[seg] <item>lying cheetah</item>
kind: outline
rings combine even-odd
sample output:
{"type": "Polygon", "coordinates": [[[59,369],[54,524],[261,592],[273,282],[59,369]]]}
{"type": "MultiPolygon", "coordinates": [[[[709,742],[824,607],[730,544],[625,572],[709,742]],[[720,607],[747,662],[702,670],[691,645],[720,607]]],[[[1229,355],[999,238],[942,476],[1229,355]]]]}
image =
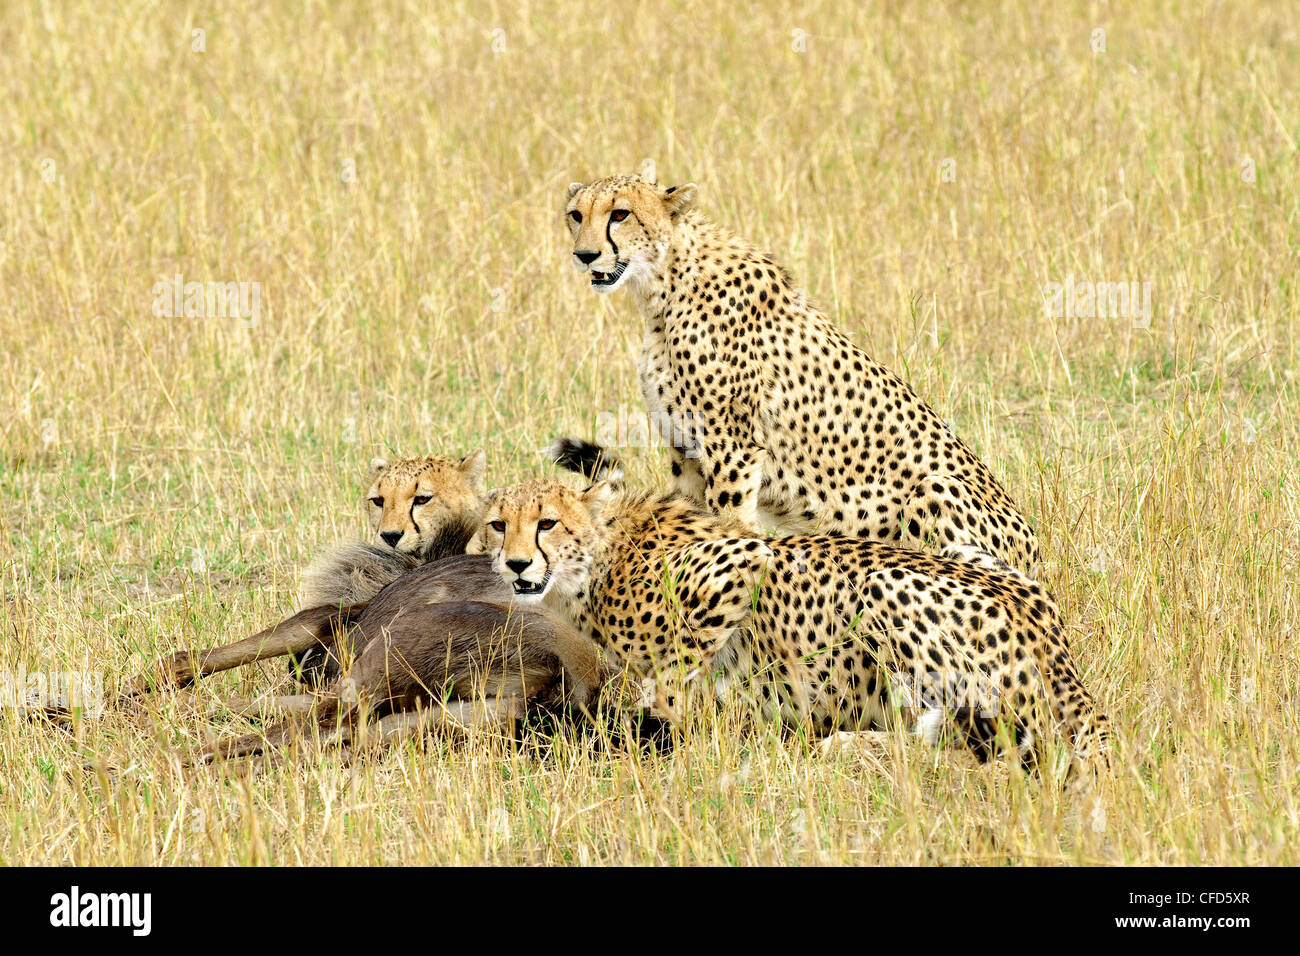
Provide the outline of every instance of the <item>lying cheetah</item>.
{"type": "Polygon", "coordinates": [[[299,597],[299,612],[272,627],[236,643],[197,652],[180,651],[163,662],[162,675],[143,678],[126,691],[129,698],[147,692],[155,685],[181,687],[199,676],[274,657],[290,656],[290,674],[310,684],[326,683],[338,677],[341,657],[354,657],[355,640],[346,641],[347,649],[335,646],[336,636],[357,624],[372,599],[401,579],[407,595],[417,588],[426,604],[454,604],[464,602],[510,603],[511,591],[493,572],[487,557],[464,553],[478,533],[485,490],[486,455],[480,450],[461,458],[431,455],[401,459],[393,463],[374,458],[370,465],[372,482],[367,493],[372,528],[381,543],[352,542],[336,545],[304,570],[299,597]]]}
{"type": "Polygon", "coordinates": [[[605,293],[627,285],[646,323],[638,373],[648,411],[670,445],[675,488],[711,510],[731,512],[746,527],[772,526],[783,532],[835,532],[903,543],[906,547],[972,545],[1033,573],[1039,556],[1035,534],[990,470],[905,381],[874,360],[808,302],[787,271],[769,257],[694,211],[695,184],[664,188],[634,175],[569,185],[566,212],[576,266],[589,275],[592,288],[605,293]]]}
{"type": "Polygon", "coordinates": [[[372,481],[367,496],[371,525],[378,542],[374,544],[359,542],[337,545],[304,571],[298,605],[305,608],[329,604],[355,604],[369,599],[392,580],[414,567],[449,555],[462,554],[478,529],[480,508],[485,489],[486,456],[480,449],[462,458],[430,455],[400,459],[392,463],[378,457],[369,462],[372,481]]]}
{"type": "Polygon", "coordinates": [[[1082,760],[1100,753],[1108,724],[1077,677],[1054,602],[1039,584],[985,553],[964,547],[961,561],[839,535],[802,535],[766,540],[737,534],[725,517],[709,514],[679,496],[620,495],[604,480],[581,492],[550,480],[535,480],[489,493],[481,539],[496,571],[514,588],[516,602],[542,602],[623,660],[635,674],[654,680],[654,714],[675,721],[686,683],[703,670],[716,670],[725,680],[744,679],[766,714],[822,732],[888,728],[897,712],[931,740],[945,727],[956,731],[983,757],[1013,742],[1031,759],[1035,754],[1034,729],[1062,728],[1082,760]],[[1010,734],[996,734],[1001,718],[1010,734]]]}
{"type": "MultiPolygon", "coordinates": [[[[333,547],[304,570],[299,595],[299,608],[362,606],[392,582],[422,565],[464,552],[477,531],[485,485],[486,456],[480,449],[461,458],[433,455],[404,458],[391,463],[378,457],[370,461],[371,484],[367,496],[371,525],[378,543],[348,542],[333,547]]],[[[311,685],[335,679],[339,664],[318,642],[302,654],[290,654],[289,667],[291,675],[311,685]]],[[[467,593],[459,599],[482,598],[508,600],[509,595],[498,592],[485,570],[476,580],[466,582],[467,593]]]]}

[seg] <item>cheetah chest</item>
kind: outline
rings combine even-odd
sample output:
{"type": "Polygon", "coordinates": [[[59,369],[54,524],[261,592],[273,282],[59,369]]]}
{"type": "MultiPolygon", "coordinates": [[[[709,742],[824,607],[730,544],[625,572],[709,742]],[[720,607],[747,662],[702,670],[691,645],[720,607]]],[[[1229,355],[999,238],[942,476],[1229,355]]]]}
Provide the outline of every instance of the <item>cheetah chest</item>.
{"type": "Polygon", "coordinates": [[[660,322],[648,324],[638,362],[638,376],[651,428],[657,431],[667,444],[684,452],[689,457],[694,457],[698,452],[691,411],[684,406],[680,398],[680,385],[672,372],[673,366],[663,326],[660,322]]]}

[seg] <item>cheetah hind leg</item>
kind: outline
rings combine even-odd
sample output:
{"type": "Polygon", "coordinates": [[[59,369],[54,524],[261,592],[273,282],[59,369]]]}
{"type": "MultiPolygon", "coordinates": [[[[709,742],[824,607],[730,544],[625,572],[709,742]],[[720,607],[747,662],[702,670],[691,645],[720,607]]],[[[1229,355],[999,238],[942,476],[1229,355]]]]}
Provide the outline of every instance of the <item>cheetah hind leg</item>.
{"type": "Polygon", "coordinates": [[[952,739],[963,743],[981,763],[998,756],[1013,756],[1023,765],[1033,766],[1037,760],[1034,736],[1013,708],[1002,706],[1005,689],[995,683],[982,653],[986,636],[1007,626],[1006,610],[986,603],[976,626],[950,624],[957,598],[968,607],[982,597],[973,590],[952,580],[944,581],[948,595],[941,603],[932,595],[937,581],[930,576],[908,571],[896,578],[897,568],[868,575],[864,590],[870,596],[866,616],[880,636],[878,663],[889,675],[888,693],[909,730],[930,746],[952,739]]]}
{"type": "Polygon", "coordinates": [[[655,596],[663,600],[672,632],[666,646],[644,661],[644,669],[653,680],[643,685],[643,695],[653,696],[652,715],[676,726],[681,724],[685,708],[697,698],[714,695],[694,693],[690,687],[700,675],[710,675],[717,655],[723,651],[737,630],[747,625],[755,606],[754,596],[774,552],[760,538],[730,538],[671,549],[662,555],[664,579],[674,581],[673,588],[655,596]]]}
{"type": "Polygon", "coordinates": [[[900,544],[905,547],[967,559],[961,555],[981,552],[1006,565],[1024,570],[1032,578],[1036,572],[1039,551],[1036,536],[1008,503],[999,502],[990,508],[979,509],[976,497],[964,481],[954,475],[926,475],[914,486],[901,511],[900,544]]]}

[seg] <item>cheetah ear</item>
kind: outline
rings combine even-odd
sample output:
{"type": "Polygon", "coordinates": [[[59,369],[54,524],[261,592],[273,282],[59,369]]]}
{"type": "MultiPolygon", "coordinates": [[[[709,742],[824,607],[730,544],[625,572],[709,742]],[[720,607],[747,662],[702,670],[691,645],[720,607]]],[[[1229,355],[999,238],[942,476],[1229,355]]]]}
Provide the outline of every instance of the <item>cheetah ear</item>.
{"type": "Polygon", "coordinates": [[[581,493],[581,500],[594,520],[603,522],[604,516],[604,509],[614,493],[609,481],[601,481],[592,485],[581,493]]]}
{"type": "Polygon", "coordinates": [[[697,186],[693,183],[686,184],[666,188],[663,195],[665,205],[674,219],[691,208],[694,204],[696,198],[697,186]]]}
{"type": "Polygon", "coordinates": [[[370,460],[369,465],[369,471],[372,476],[376,475],[385,469],[389,466],[389,462],[383,458],[375,457],[370,460]]]}
{"type": "Polygon", "coordinates": [[[464,457],[458,466],[472,490],[481,496],[485,490],[486,457],[484,451],[480,449],[472,452],[464,457]]]}
{"type": "Polygon", "coordinates": [[[566,201],[571,200],[576,193],[585,187],[584,183],[575,181],[570,183],[567,188],[566,201]]]}

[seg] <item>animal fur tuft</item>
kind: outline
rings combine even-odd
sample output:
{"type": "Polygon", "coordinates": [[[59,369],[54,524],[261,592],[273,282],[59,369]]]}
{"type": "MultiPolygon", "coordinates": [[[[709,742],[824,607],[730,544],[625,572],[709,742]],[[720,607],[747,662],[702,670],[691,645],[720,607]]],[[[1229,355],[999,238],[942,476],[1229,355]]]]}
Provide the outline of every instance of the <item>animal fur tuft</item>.
{"type": "Polygon", "coordinates": [[[298,605],[303,608],[359,604],[370,600],[385,587],[409,571],[430,562],[462,554],[478,528],[477,516],[465,516],[452,520],[429,541],[424,551],[418,554],[401,553],[384,546],[362,542],[346,542],[337,545],[315,561],[304,571],[298,605]]]}
{"type": "Polygon", "coordinates": [[[389,584],[424,562],[417,556],[362,542],[350,542],[338,545],[311,564],[303,574],[298,604],[304,608],[358,604],[368,601],[389,584]]]}

